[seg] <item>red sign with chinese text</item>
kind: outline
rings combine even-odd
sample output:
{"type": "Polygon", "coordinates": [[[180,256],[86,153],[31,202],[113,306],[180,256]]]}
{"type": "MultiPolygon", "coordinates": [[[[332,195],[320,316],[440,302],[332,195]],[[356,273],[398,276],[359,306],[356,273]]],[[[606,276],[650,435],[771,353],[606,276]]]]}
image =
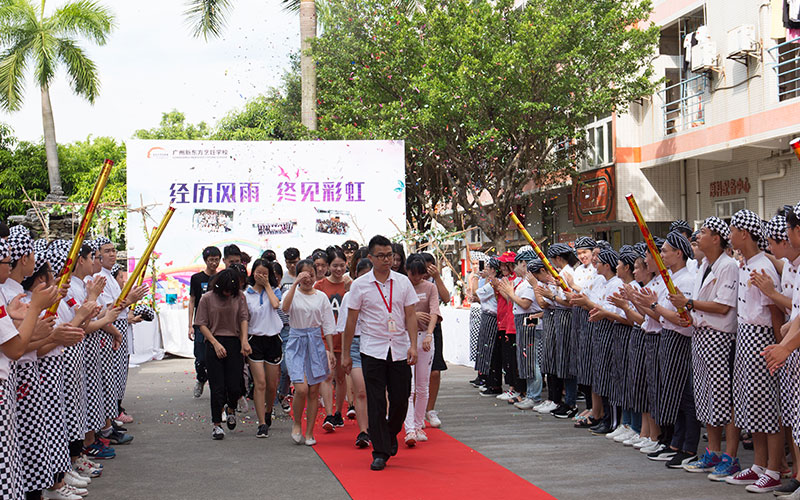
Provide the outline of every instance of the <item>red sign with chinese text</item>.
{"type": "Polygon", "coordinates": [[[749,193],[750,189],[749,177],[745,177],[743,180],[742,178],[711,182],[710,185],[710,198],[718,197],[731,196],[749,193]]]}

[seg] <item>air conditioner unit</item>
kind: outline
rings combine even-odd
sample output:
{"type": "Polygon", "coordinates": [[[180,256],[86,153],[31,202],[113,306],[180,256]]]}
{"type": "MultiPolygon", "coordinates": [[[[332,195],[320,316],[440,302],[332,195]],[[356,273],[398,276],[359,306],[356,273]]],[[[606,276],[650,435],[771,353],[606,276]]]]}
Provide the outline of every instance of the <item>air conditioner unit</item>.
{"type": "Polygon", "coordinates": [[[746,55],[758,51],[758,43],[754,25],[741,25],[729,31],[727,35],[727,57],[746,55]]]}
{"type": "Polygon", "coordinates": [[[712,41],[704,41],[692,47],[691,71],[697,73],[709,71],[716,67],[717,63],[717,52],[716,43],[712,41]]]}

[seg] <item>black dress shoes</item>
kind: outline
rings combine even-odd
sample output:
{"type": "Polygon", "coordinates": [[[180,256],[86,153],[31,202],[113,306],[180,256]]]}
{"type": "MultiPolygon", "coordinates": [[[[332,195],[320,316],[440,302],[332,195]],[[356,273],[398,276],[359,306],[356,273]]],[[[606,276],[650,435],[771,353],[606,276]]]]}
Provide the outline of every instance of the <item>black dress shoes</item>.
{"type": "Polygon", "coordinates": [[[379,471],[383,470],[386,466],[386,459],[378,457],[373,459],[373,461],[370,466],[370,469],[374,471],[379,471]]]}

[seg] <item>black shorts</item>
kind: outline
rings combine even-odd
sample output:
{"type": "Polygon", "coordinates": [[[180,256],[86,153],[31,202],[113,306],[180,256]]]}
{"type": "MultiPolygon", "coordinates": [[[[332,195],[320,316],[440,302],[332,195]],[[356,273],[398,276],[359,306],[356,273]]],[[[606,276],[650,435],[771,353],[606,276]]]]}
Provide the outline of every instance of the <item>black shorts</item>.
{"type": "Polygon", "coordinates": [[[431,368],[432,371],[443,371],[448,369],[443,356],[443,336],[441,327],[441,323],[437,323],[434,330],[434,355],[431,368]]]}
{"type": "Polygon", "coordinates": [[[269,336],[260,336],[252,335],[247,338],[253,352],[248,357],[249,360],[256,362],[265,362],[272,365],[279,365],[283,357],[282,342],[279,335],[269,336]]]}

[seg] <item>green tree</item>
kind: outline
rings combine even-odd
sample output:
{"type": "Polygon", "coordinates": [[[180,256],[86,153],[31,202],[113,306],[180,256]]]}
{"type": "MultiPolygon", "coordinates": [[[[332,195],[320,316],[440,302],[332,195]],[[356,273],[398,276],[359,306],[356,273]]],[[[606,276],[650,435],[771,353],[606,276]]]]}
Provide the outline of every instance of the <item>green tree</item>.
{"type": "Polygon", "coordinates": [[[325,31],[315,42],[311,52],[318,65],[320,134],[326,138],[359,139],[405,139],[409,220],[424,221],[436,207],[461,207],[449,222],[459,227],[478,226],[502,248],[509,225],[506,214],[517,205],[528,203],[522,188],[532,181],[540,186],[567,179],[586,149],[583,127],[597,116],[624,110],[630,101],[653,92],[655,86],[651,64],[658,37],[657,27],[641,28],[650,13],[649,0],[532,0],[515,9],[512,0],[429,0],[409,14],[392,0],[344,0],[331,5],[325,31]]]}
{"type": "Polygon", "coordinates": [[[27,202],[22,188],[33,199],[42,199],[48,194],[48,183],[45,148],[42,143],[18,142],[10,128],[0,123],[0,215],[4,221],[9,215],[22,214],[31,206],[27,202]]]}
{"type": "Polygon", "coordinates": [[[74,0],[58,8],[49,16],[45,15],[45,0],[36,6],[29,0],[1,0],[0,5],[0,42],[3,48],[0,58],[0,105],[4,110],[17,111],[22,105],[25,70],[31,62],[34,67],[34,78],[40,89],[41,97],[43,126],[49,184],[51,195],[63,195],[60,174],[54,120],[49,91],[57,67],[61,64],[65,66],[73,91],[93,104],[99,91],[99,79],[95,63],[87,57],[75,37],[81,36],[99,45],[104,45],[113,26],[113,16],[109,10],[97,3],[87,0],[74,0]]]}
{"type": "Polygon", "coordinates": [[[201,122],[196,125],[187,123],[185,116],[182,112],[173,109],[172,111],[162,113],[162,117],[159,126],[151,129],[141,129],[134,132],[133,137],[139,139],[178,140],[198,140],[210,138],[211,130],[205,122],[201,122]]]}

